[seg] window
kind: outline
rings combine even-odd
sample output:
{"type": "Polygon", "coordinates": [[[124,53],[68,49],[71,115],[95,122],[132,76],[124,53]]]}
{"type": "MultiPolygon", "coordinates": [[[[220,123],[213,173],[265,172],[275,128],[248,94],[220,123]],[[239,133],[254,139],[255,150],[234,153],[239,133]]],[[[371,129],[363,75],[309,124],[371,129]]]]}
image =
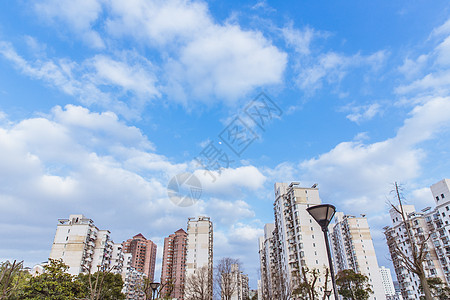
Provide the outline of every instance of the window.
{"type": "Polygon", "coordinates": [[[441,198],[444,199],[445,198],[444,194],[441,194],[441,198]]]}
{"type": "Polygon", "coordinates": [[[450,210],[448,206],[446,206],[446,210],[449,211],[450,210]]]}
{"type": "Polygon", "coordinates": [[[439,196],[436,196],[436,201],[439,201],[439,196]]]}

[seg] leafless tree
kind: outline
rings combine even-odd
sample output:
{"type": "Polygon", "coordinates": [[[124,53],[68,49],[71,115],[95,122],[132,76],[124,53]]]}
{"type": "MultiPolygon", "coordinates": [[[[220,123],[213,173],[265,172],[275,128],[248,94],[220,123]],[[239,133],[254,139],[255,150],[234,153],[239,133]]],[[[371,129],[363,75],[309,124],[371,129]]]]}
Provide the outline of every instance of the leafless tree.
{"type": "Polygon", "coordinates": [[[405,212],[403,207],[402,198],[398,184],[395,181],[395,188],[394,193],[399,205],[394,205],[393,203],[389,202],[390,207],[396,211],[401,216],[407,236],[406,244],[407,242],[411,249],[411,253],[408,253],[401,249],[396,241],[394,236],[386,236],[388,244],[392,246],[391,251],[393,251],[395,256],[399,258],[404,267],[409,271],[417,275],[420,280],[426,300],[431,300],[433,299],[427,280],[423,264],[427,254],[427,243],[430,237],[429,233],[426,237],[422,236],[416,237],[412,230],[412,222],[405,212]]]}
{"type": "Polygon", "coordinates": [[[18,263],[15,259],[12,263],[8,261],[1,263],[0,268],[0,299],[8,299],[12,292],[17,288],[19,276],[17,275],[21,272],[23,265],[23,261],[19,262],[18,263]]]}
{"type": "Polygon", "coordinates": [[[186,278],[185,287],[185,300],[211,300],[212,297],[210,287],[211,286],[210,282],[211,278],[209,273],[210,273],[208,266],[204,266],[198,269],[192,274],[186,278]]]}
{"type": "Polygon", "coordinates": [[[238,275],[240,271],[241,265],[240,260],[227,257],[223,257],[217,264],[215,278],[219,293],[222,300],[230,300],[233,294],[237,291],[238,287],[238,275]]]}

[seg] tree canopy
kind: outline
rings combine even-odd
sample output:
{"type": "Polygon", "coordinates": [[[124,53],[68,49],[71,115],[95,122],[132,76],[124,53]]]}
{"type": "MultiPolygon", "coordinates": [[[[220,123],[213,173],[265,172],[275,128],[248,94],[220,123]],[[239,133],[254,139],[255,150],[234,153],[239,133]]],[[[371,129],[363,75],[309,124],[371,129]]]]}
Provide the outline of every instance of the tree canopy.
{"type": "Polygon", "coordinates": [[[357,273],[350,269],[339,272],[337,276],[336,283],[338,287],[338,293],[343,296],[345,300],[367,300],[373,292],[369,283],[368,284],[369,278],[362,274],[357,273]]]}

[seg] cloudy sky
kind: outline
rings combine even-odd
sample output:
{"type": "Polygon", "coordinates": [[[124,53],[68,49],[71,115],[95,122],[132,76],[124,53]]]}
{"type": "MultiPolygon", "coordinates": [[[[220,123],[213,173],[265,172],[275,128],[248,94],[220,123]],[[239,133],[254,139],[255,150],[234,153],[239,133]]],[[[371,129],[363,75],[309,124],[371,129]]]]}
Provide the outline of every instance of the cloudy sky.
{"type": "Polygon", "coordinates": [[[58,218],[66,218],[72,213],[81,213],[94,220],[99,229],[110,229],[115,242],[120,242],[140,232],[162,247],[163,237],[186,226],[187,217],[209,215],[214,223],[215,259],[225,256],[240,257],[255,289],[257,276],[257,237],[262,234],[263,225],[273,220],[273,183],[279,181],[299,181],[304,187],[318,183],[322,200],[349,214],[366,214],[369,219],[380,265],[391,266],[381,228],[389,224],[387,201],[394,181],[403,182],[407,201],[419,209],[434,204],[428,186],[450,175],[450,4],[445,0],[427,1],[282,1],[90,0],[71,1],[53,0],[33,1],[20,0],[0,2],[0,259],[23,259],[28,266],[48,259],[58,218]],[[179,207],[168,197],[167,184],[174,175],[193,172],[202,184],[202,197],[191,207],[179,207]],[[261,91],[280,109],[261,127],[244,112],[261,91]],[[235,154],[226,142],[227,131],[237,120],[245,124],[252,142],[235,154]],[[195,159],[213,149],[220,152],[220,172],[215,169],[205,172],[195,159]]]}

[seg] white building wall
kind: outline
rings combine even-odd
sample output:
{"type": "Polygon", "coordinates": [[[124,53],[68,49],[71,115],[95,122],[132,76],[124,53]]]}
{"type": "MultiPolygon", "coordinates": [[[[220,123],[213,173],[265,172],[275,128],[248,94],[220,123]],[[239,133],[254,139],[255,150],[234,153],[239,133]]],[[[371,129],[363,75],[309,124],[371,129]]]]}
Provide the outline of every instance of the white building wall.
{"type": "Polygon", "coordinates": [[[110,232],[107,230],[99,230],[94,224],[93,220],[87,218],[81,214],[73,214],[67,219],[60,219],[56,231],[51,251],[49,257],[53,259],[62,259],[64,263],[69,266],[68,273],[75,275],[82,273],[90,272],[94,273],[98,270],[97,265],[103,266],[109,270],[111,259],[113,242],[110,238],[110,232]]]}
{"type": "MultiPolygon", "coordinates": [[[[310,269],[318,269],[322,274],[328,266],[328,260],[323,233],[319,225],[309,214],[306,209],[311,206],[322,204],[316,187],[307,188],[298,186],[298,183],[293,182],[289,185],[285,183],[275,183],[275,201],[274,206],[275,220],[278,231],[278,236],[281,243],[281,257],[280,261],[283,272],[284,282],[294,285],[298,277],[294,274],[300,273],[303,267],[310,269]]],[[[318,286],[324,286],[323,279],[320,277],[318,286]]],[[[331,280],[327,285],[331,287],[331,280]]],[[[320,287],[320,294],[323,292],[320,287]]],[[[335,299],[332,295],[330,299],[335,299]]]]}
{"type": "Polygon", "coordinates": [[[188,218],[186,253],[186,278],[191,275],[197,270],[205,266],[207,266],[209,270],[210,282],[210,293],[212,298],[213,267],[213,225],[209,217],[201,216],[197,218],[188,218]]]}
{"type": "Polygon", "coordinates": [[[367,218],[345,215],[340,212],[335,215],[335,223],[332,227],[331,233],[331,239],[333,246],[333,251],[335,263],[338,272],[347,269],[351,269],[357,273],[363,274],[369,278],[369,282],[372,286],[373,293],[369,299],[374,300],[386,300],[376,255],[371,236],[367,218]]]}
{"type": "Polygon", "coordinates": [[[384,290],[386,296],[395,296],[396,292],[395,293],[395,288],[393,282],[390,269],[386,268],[383,266],[381,266],[379,270],[380,270],[380,273],[384,290]]]}

